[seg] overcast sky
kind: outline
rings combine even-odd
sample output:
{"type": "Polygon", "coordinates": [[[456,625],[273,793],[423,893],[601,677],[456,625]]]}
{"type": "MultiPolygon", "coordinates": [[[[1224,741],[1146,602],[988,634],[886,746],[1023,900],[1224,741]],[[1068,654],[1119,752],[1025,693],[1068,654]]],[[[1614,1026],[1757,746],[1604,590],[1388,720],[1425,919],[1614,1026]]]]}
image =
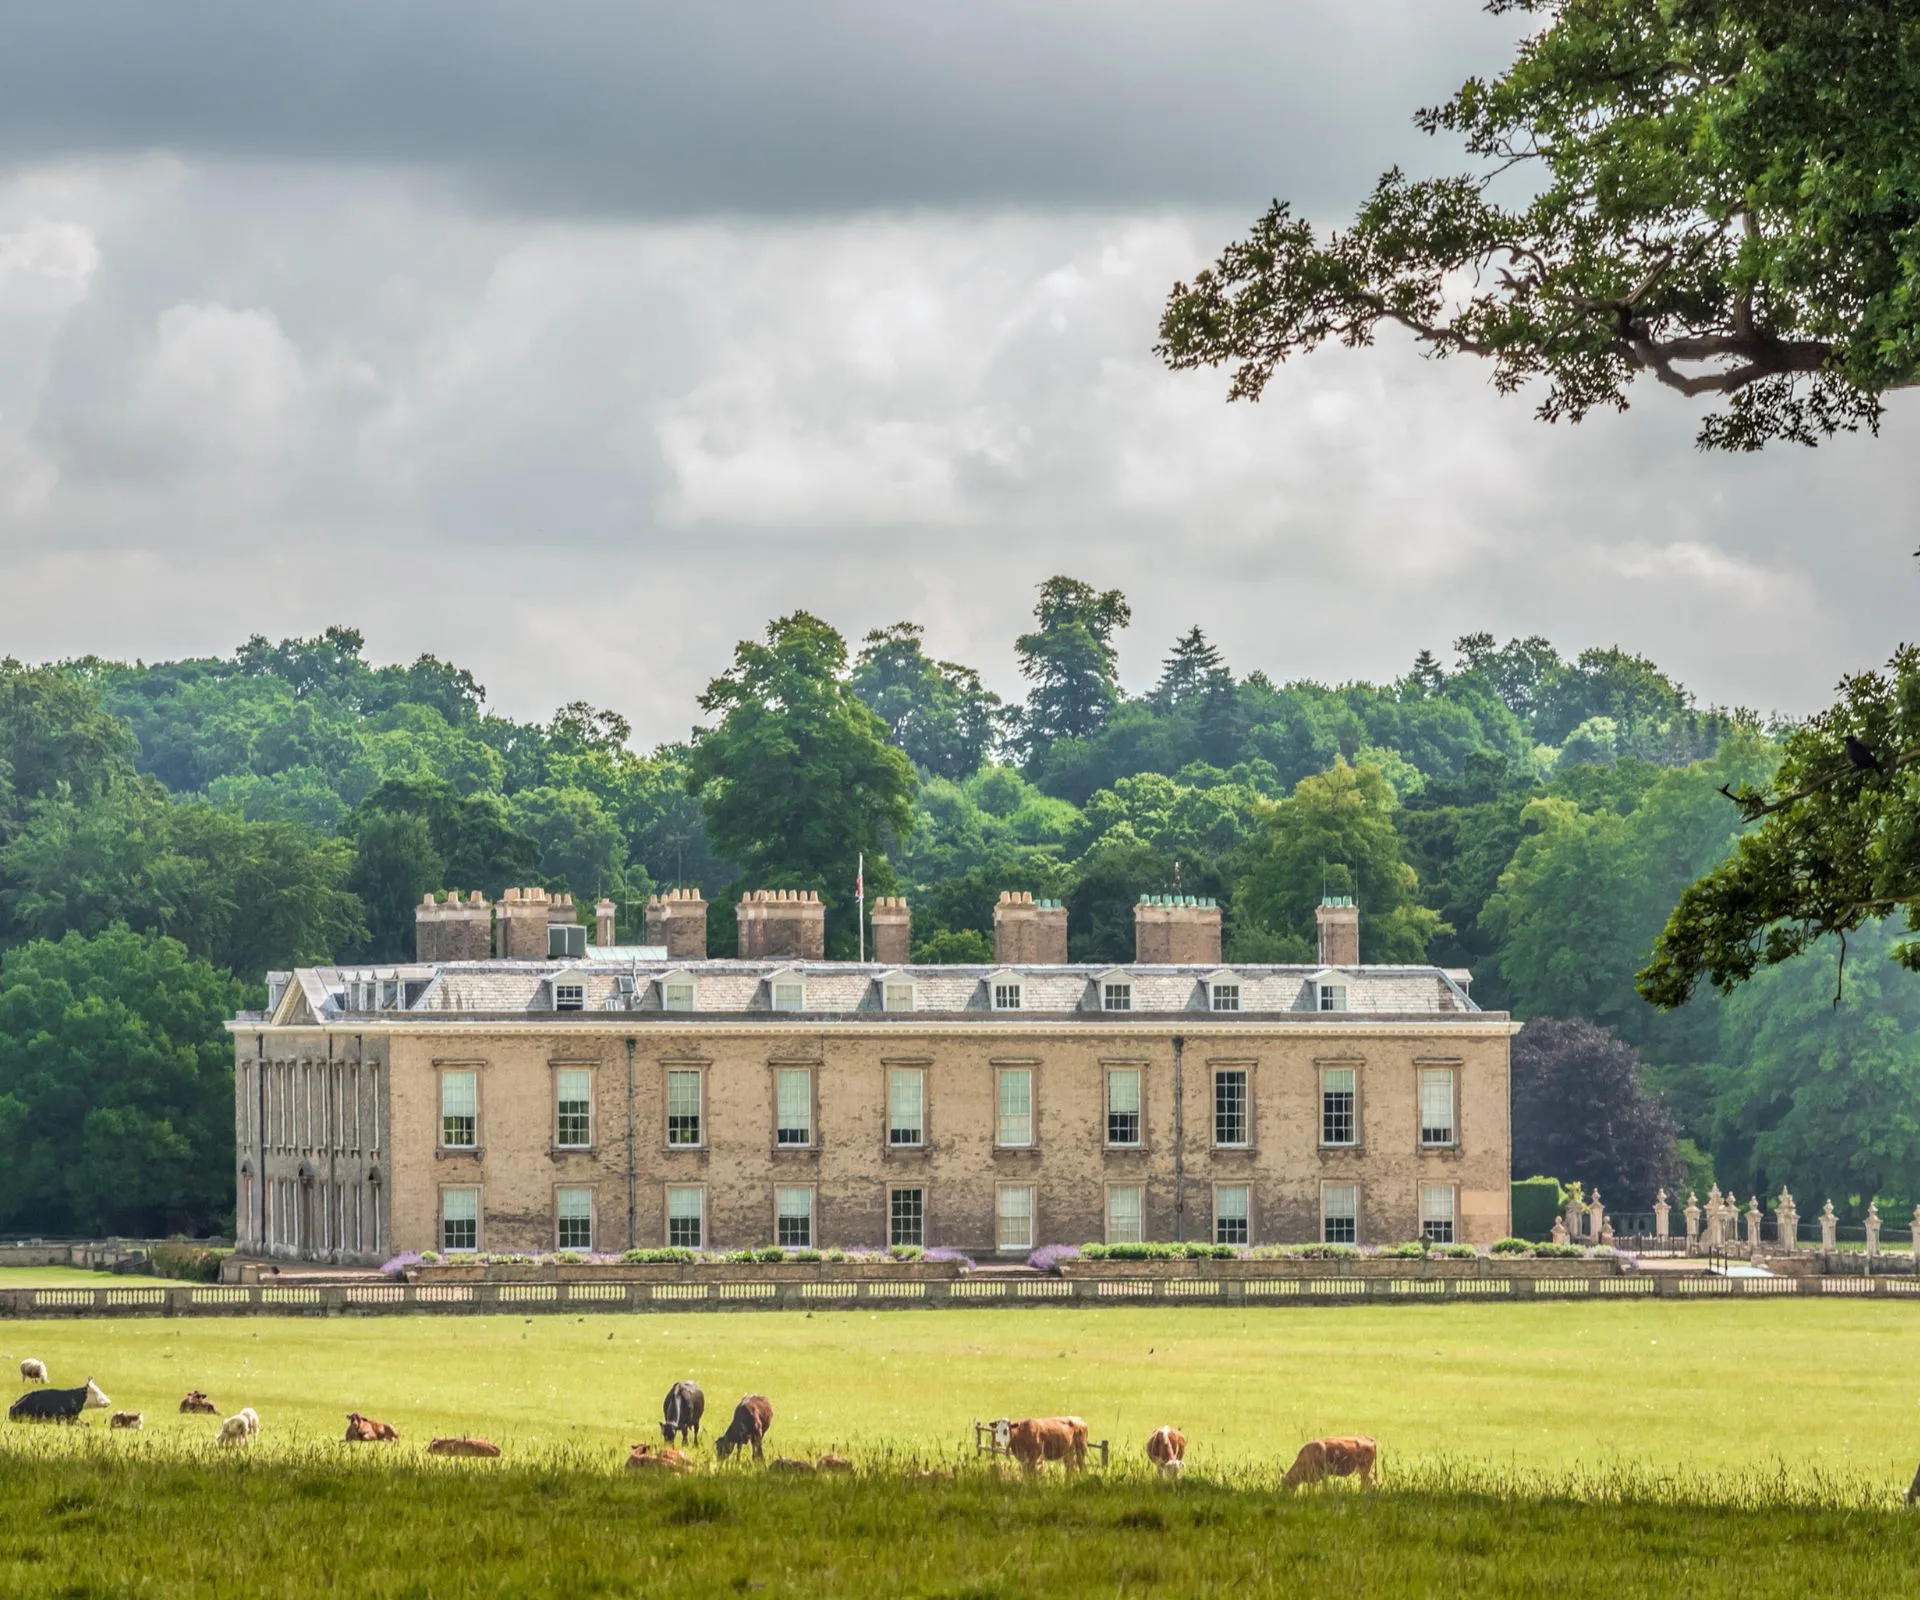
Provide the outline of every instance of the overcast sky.
{"type": "Polygon", "coordinates": [[[0,6],[0,655],[225,654],[244,638],[357,625],[379,661],[430,651],[474,668],[502,711],[533,717],[580,697],[624,710],[643,743],[684,733],[699,688],[770,615],[806,606],[857,636],[901,617],[925,623],[931,647],[1017,694],[1011,647],[1044,578],[1062,571],[1129,594],[1123,675],[1144,687],[1174,634],[1200,622],[1241,672],[1386,678],[1467,630],[1547,634],[1566,650],[1613,642],[1653,656],[1709,700],[1804,711],[1911,633],[1920,401],[1897,399],[1882,439],[1733,459],[1698,456],[1690,404],[1649,390],[1628,415],[1548,428],[1471,362],[1424,363],[1399,338],[1290,365],[1258,406],[1226,406],[1221,374],[1167,374],[1150,354],[1161,302],[1277,194],[1323,223],[1343,221],[1383,168],[1458,162],[1409,126],[1410,112],[1508,59],[1514,29],[1465,0],[683,4],[64,3],[0,6]]]}

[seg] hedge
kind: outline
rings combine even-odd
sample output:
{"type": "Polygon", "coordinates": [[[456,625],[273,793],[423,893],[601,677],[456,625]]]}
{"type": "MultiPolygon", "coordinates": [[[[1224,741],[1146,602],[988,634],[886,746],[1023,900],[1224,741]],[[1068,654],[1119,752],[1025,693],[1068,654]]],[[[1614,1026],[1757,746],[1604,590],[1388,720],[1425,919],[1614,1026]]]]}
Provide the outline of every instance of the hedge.
{"type": "Polygon", "coordinates": [[[1564,1209],[1567,1195],[1559,1180],[1551,1177],[1536,1176],[1511,1183],[1512,1230],[1515,1236],[1534,1241],[1549,1240],[1553,1225],[1564,1209]]]}

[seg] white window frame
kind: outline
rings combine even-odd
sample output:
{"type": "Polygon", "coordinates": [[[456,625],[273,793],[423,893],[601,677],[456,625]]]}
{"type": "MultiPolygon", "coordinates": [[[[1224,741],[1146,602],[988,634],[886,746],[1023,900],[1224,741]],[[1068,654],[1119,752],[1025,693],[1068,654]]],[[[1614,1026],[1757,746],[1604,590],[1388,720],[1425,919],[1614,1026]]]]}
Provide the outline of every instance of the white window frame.
{"type": "Polygon", "coordinates": [[[1145,1204],[1145,1185],[1140,1183],[1110,1183],[1105,1186],[1103,1227],[1105,1243],[1145,1243],[1146,1227],[1145,1204]],[[1132,1214],[1130,1224],[1123,1216],[1116,1222],[1116,1198],[1129,1195],[1132,1214]]]}
{"type": "Polygon", "coordinates": [[[669,1184],[663,1186],[663,1242],[670,1247],[680,1247],[702,1250],[707,1248],[708,1235],[707,1220],[707,1190],[704,1184],[669,1184]],[[692,1194],[696,1199],[698,1213],[693,1219],[697,1236],[691,1243],[675,1239],[675,1222],[689,1219],[675,1216],[675,1197],[692,1194]]]}
{"type": "Polygon", "coordinates": [[[1104,1143],[1107,1148],[1122,1149],[1138,1149],[1144,1147],[1144,1072],[1140,1066],[1122,1065],[1104,1067],[1103,1100],[1104,1122],[1104,1143]],[[1133,1108],[1131,1112],[1115,1110],[1114,1087],[1116,1078],[1129,1075],[1133,1082],[1133,1108]],[[1134,1118],[1133,1136],[1130,1140],[1114,1138],[1115,1117],[1128,1115],[1134,1118]]]}
{"type": "Polygon", "coordinates": [[[570,969],[555,974],[550,981],[552,1004],[555,1011],[580,1011],[585,1009],[586,984],[584,974],[570,969]]]}
{"type": "Polygon", "coordinates": [[[889,1067],[885,1070],[887,1146],[892,1149],[923,1149],[927,1142],[926,1075],[924,1069],[913,1067],[889,1067]],[[910,1080],[914,1086],[917,1125],[910,1129],[903,1123],[896,1120],[896,1086],[904,1087],[910,1080]],[[904,1138],[898,1136],[911,1131],[914,1137],[904,1138]]]}
{"type": "Polygon", "coordinates": [[[1100,975],[1097,990],[1100,1002],[1100,1009],[1104,1012],[1119,1013],[1132,1011],[1132,982],[1130,974],[1123,972],[1113,972],[1100,975]]]}
{"type": "Polygon", "coordinates": [[[1450,1244],[1456,1242],[1458,1231],[1458,1200],[1456,1186],[1449,1184],[1423,1184],[1419,1186],[1420,1237],[1436,1244],[1450,1244]],[[1443,1208],[1439,1203],[1442,1196],[1445,1202],[1443,1208]]]}
{"type": "Polygon", "coordinates": [[[927,1235],[926,1226],[926,1186],[914,1184],[888,1186],[887,1242],[889,1249],[896,1246],[924,1248],[927,1235]],[[916,1237],[909,1239],[900,1236],[903,1230],[898,1227],[900,1216],[897,1196],[916,1195],[914,1224],[916,1237]]]}
{"type": "Polygon", "coordinates": [[[669,1067],[663,1079],[664,1137],[668,1149],[678,1150],[705,1148],[707,1128],[705,1116],[705,1070],[699,1067],[669,1067]],[[675,1082],[691,1077],[696,1085],[694,1118],[694,1139],[676,1138],[675,1119],[687,1116],[684,1111],[676,1113],[673,1107],[675,1082]]]}
{"type": "Polygon", "coordinates": [[[1348,986],[1342,982],[1338,984],[1323,981],[1316,984],[1318,1012],[1333,1013],[1345,1012],[1348,1008],[1347,1000],[1348,986]]]}
{"type": "Polygon", "coordinates": [[[1034,1241],[1037,1237],[1037,1189],[1032,1184],[1002,1184],[996,1186],[995,1225],[996,1252],[1002,1254],[1029,1253],[1035,1248],[1034,1241]],[[1025,1195],[1025,1215],[1023,1219],[1016,1216],[1013,1220],[1025,1222],[1025,1241],[1009,1238],[1007,1198],[1016,1194],[1025,1195]]]}
{"type": "Polygon", "coordinates": [[[1235,1064],[1214,1067],[1211,1071],[1213,1099],[1213,1147],[1217,1149],[1250,1149],[1253,1143],[1252,1072],[1250,1066],[1235,1064]],[[1221,1139],[1221,1091],[1222,1079],[1236,1075],[1240,1081],[1240,1102],[1239,1113],[1243,1137],[1237,1140],[1221,1139]]]}
{"type": "Polygon", "coordinates": [[[581,1151],[593,1149],[596,1118],[594,1072],[590,1066],[569,1065],[554,1068],[554,1143],[556,1149],[581,1151]],[[577,1097],[570,1099],[562,1091],[568,1078],[585,1079],[586,1135],[582,1141],[569,1141],[565,1136],[563,1105],[581,1103],[577,1097]]]}
{"type": "Polygon", "coordinates": [[[917,1008],[917,989],[913,978],[902,976],[883,976],[880,985],[882,1010],[886,1012],[914,1012],[917,1008]]]}
{"type": "Polygon", "coordinates": [[[812,1067],[776,1066],[774,1070],[774,1099],[775,1147],[779,1149],[810,1149],[815,1141],[814,1081],[812,1067]],[[789,1109],[785,1102],[786,1091],[796,1077],[800,1080],[803,1094],[805,1123],[803,1127],[790,1127],[786,1121],[789,1109]],[[805,1135],[798,1139],[789,1138],[787,1134],[796,1132],[805,1135]]]}
{"type": "Polygon", "coordinates": [[[674,971],[663,975],[660,980],[661,1008],[663,1012],[691,1012],[697,1010],[698,996],[698,983],[692,974],[684,971],[674,971]]]}
{"type": "Polygon", "coordinates": [[[1240,976],[1236,973],[1223,971],[1213,975],[1207,982],[1208,1007],[1211,1012],[1220,1013],[1226,1012],[1237,1013],[1242,1009],[1243,986],[1240,976]]]}
{"type": "Polygon", "coordinates": [[[784,1249],[812,1249],[817,1247],[815,1216],[816,1194],[814,1186],[781,1184],[774,1189],[774,1245],[784,1249]],[[788,1236],[787,1223],[799,1218],[805,1225],[794,1232],[804,1232],[804,1238],[788,1236]],[[804,1197],[804,1210],[797,1212],[787,1209],[791,1197],[796,1195],[804,1197]]]}
{"type": "Polygon", "coordinates": [[[439,1105],[439,1147],[448,1150],[472,1151],[480,1149],[480,1073],[476,1067],[444,1067],[439,1070],[437,1089],[439,1105]],[[470,1110],[465,1113],[447,1110],[449,1084],[464,1079],[470,1086],[470,1110]],[[469,1123],[469,1137],[463,1141],[448,1141],[448,1123],[463,1117],[469,1123]]]}
{"type": "Polygon", "coordinates": [[[771,974],[767,980],[769,1009],[780,1014],[800,1014],[806,1012],[806,984],[804,976],[796,970],[786,969],[771,974]]]}
{"type": "Polygon", "coordinates": [[[554,1192],[555,1249],[593,1252],[597,1237],[597,1199],[594,1189],[587,1185],[557,1186],[554,1192]],[[584,1196],[585,1206],[586,1243],[568,1242],[566,1236],[567,1223],[582,1220],[577,1216],[570,1217],[567,1213],[567,1196],[584,1196]]]}
{"type": "Polygon", "coordinates": [[[1253,1236],[1252,1223],[1252,1187],[1250,1183],[1225,1183],[1213,1185],[1213,1240],[1214,1244],[1251,1245],[1253,1236]],[[1238,1193],[1242,1198],[1241,1208],[1237,1216],[1229,1215],[1222,1210],[1221,1195],[1238,1193]],[[1237,1223],[1241,1237],[1232,1239],[1222,1238],[1223,1226],[1226,1222],[1237,1223]]]}
{"type": "Polygon", "coordinates": [[[447,1185],[440,1189],[438,1247],[443,1253],[458,1254],[477,1253],[483,1246],[483,1211],[480,1186],[474,1185],[447,1185]],[[455,1220],[471,1223],[473,1234],[472,1243],[457,1245],[449,1243],[449,1224],[455,1220]],[[470,1202],[473,1214],[471,1218],[452,1218],[448,1210],[448,1200],[459,1195],[470,1202]]]}
{"type": "Polygon", "coordinates": [[[1416,1106],[1419,1123],[1420,1147],[1425,1150],[1457,1148],[1459,1141],[1458,1100],[1458,1077],[1456,1069],[1450,1066],[1422,1066],[1416,1069],[1416,1106]],[[1447,1122],[1441,1137],[1431,1136],[1441,1131],[1438,1124],[1430,1124],[1428,1116],[1428,1087],[1431,1082],[1442,1079],[1445,1083],[1447,1106],[1447,1122]]]}
{"type": "Polygon", "coordinates": [[[995,1068],[995,1147],[1002,1149],[1030,1149],[1036,1144],[1036,1112],[1034,1092],[1034,1070],[1030,1067],[1009,1067],[995,1068]],[[1008,1138],[1007,1092],[1009,1083],[1024,1083],[1024,1137],[1008,1138]]]}
{"type": "Polygon", "coordinates": [[[1361,1101],[1360,1074],[1356,1065],[1327,1064],[1319,1068],[1318,1145],[1325,1149],[1358,1149],[1361,1145],[1361,1101]],[[1349,1097],[1348,1119],[1350,1138],[1343,1140],[1328,1138],[1328,1096],[1337,1093],[1346,1093],[1349,1097]],[[1330,1087],[1329,1079],[1344,1073],[1350,1080],[1348,1088],[1340,1089],[1330,1087]]]}
{"type": "Polygon", "coordinates": [[[989,977],[988,984],[990,1008],[995,1011],[1016,1011],[1024,1008],[1024,983],[1019,974],[1011,972],[998,972],[989,977]]]}
{"type": "Polygon", "coordinates": [[[1358,1243],[1360,1239],[1359,1222],[1362,1199],[1360,1182],[1323,1182],[1320,1191],[1320,1243],[1358,1243]],[[1350,1216],[1329,1210],[1329,1197],[1336,1192],[1352,1194],[1352,1211],[1350,1216]],[[1342,1230],[1351,1234],[1349,1238],[1333,1238],[1330,1225],[1334,1223],[1347,1223],[1349,1227],[1342,1230]]]}

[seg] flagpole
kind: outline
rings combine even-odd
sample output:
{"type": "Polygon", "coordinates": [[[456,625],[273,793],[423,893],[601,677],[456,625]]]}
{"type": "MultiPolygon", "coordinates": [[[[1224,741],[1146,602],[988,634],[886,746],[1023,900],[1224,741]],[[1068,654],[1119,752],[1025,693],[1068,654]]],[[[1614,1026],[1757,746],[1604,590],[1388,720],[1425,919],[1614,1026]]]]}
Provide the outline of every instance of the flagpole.
{"type": "Polygon", "coordinates": [[[859,853],[856,878],[856,918],[859,930],[859,960],[863,965],[865,960],[864,934],[865,930],[864,911],[864,852],[859,853]]]}

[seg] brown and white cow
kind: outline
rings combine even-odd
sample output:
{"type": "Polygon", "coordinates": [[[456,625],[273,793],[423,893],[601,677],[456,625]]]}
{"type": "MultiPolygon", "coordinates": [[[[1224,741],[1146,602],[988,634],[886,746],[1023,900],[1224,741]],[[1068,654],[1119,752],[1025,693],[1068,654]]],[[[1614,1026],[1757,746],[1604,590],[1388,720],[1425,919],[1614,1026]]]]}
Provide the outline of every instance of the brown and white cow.
{"type": "Polygon", "coordinates": [[[399,1440],[398,1432],[391,1424],[367,1417],[355,1411],[347,1414],[348,1425],[344,1436],[346,1442],[394,1442],[399,1440]]]}
{"type": "Polygon", "coordinates": [[[459,1437],[442,1437],[433,1439],[427,1447],[428,1453],[448,1457],[497,1458],[501,1455],[501,1447],[485,1438],[463,1436],[459,1437]]]}
{"type": "Polygon", "coordinates": [[[692,1464],[691,1458],[683,1452],[670,1446],[656,1447],[646,1441],[634,1445],[625,1464],[629,1470],[659,1470],[676,1473],[685,1472],[692,1464]]]}
{"type": "Polygon", "coordinates": [[[1282,1480],[1284,1486],[1290,1488],[1308,1484],[1317,1484],[1329,1477],[1358,1476],[1362,1488],[1370,1488],[1377,1461],[1377,1446],[1373,1438],[1362,1436],[1339,1436],[1310,1441],[1302,1446],[1294,1462],[1282,1480]]]}
{"type": "Polygon", "coordinates": [[[1033,1473],[1044,1462],[1060,1461],[1068,1472],[1084,1470],[1088,1444],[1088,1430],[1085,1421],[1075,1416],[1011,1420],[1007,1432],[1008,1450],[1026,1472],[1033,1473]]]}
{"type": "Polygon", "coordinates": [[[202,1392],[196,1389],[191,1391],[180,1401],[179,1410],[182,1414],[194,1414],[219,1415],[218,1407],[202,1392]]]}
{"type": "Polygon", "coordinates": [[[109,1429],[125,1429],[138,1430],[143,1427],[143,1412],[114,1411],[109,1418],[109,1429]]]}
{"type": "Polygon", "coordinates": [[[771,1404],[763,1395],[747,1395],[737,1404],[727,1431],[717,1439],[715,1446],[716,1457],[725,1461],[737,1449],[750,1444],[754,1461],[764,1460],[762,1442],[772,1423],[773,1414],[771,1404]]]}
{"type": "Polygon", "coordinates": [[[1146,1447],[1148,1457],[1163,1477],[1177,1477],[1183,1468],[1186,1443],[1184,1434],[1176,1428],[1162,1425],[1150,1435],[1146,1447]]]}

